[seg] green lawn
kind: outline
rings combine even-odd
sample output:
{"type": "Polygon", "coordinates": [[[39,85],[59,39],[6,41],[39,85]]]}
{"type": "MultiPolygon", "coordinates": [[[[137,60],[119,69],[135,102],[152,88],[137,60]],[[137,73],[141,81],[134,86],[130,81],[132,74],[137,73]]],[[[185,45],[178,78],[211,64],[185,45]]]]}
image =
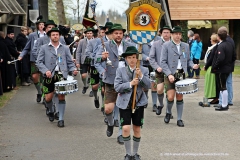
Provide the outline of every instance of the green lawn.
{"type": "MultiPolygon", "coordinates": [[[[238,62],[235,66],[234,73],[233,71],[233,76],[240,76],[240,65],[238,62]]],[[[200,75],[201,77],[205,77],[204,76],[206,72],[206,71],[201,70],[200,75]]],[[[205,64],[201,62],[200,65],[201,63],[201,67],[202,69],[204,65],[205,64]]]]}
{"type": "Polygon", "coordinates": [[[1,108],[14,96],[12,95],[16,95],[14,94],[18,91],[17,90],[13,90],[9,92],[5,92],[1,97],[0,95],[0,108],[1,108]]]}

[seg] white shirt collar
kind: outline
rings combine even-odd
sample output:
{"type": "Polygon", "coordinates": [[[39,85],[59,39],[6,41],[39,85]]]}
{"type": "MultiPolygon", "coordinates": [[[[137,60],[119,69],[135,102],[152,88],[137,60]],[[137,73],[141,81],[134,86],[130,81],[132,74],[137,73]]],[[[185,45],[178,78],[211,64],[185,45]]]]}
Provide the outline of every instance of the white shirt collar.
{"type": "Polygon", "coordinates": [[[61,46],[59,45],[62,45],[59,41],[59,44],[56,48],[55,47],[52,43],[50,39],[49,45],[48,43],[49,46],[53,46],[56,50],[57,49],[61,46]]]}
{"type": "Polygon", "coordinates": [[[46,32],[44,30],[43,33],[41,33],[38,29],[37,33],[39,34],[44,34],[45,36],[46,32]]]}

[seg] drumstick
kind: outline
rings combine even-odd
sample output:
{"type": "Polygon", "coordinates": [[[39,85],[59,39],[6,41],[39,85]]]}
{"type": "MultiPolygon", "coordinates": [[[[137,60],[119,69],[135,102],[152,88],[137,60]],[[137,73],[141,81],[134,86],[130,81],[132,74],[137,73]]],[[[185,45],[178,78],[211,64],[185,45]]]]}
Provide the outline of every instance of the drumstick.
{"type": "Polygon", "coordinates": [[[13,63],[17,61],[19,61],[19,59],[17,59],[15,60],[6,62],[9,64],[13,63]]]}

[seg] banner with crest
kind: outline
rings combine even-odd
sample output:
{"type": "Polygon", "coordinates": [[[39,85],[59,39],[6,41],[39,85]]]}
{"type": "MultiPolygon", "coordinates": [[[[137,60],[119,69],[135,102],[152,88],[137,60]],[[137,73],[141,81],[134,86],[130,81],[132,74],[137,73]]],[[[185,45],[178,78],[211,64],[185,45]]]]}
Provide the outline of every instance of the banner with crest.
{"type": "Polygon", "coordinates": [[[138,44],[145,44],[150,42],[154,39],[157,34],[159,25],[160,25],[161,18],[164,14],[164,12],[161,8],[161,4],[156,2],[153,0],[140,0],[130,4],[130,6],[126,11],[127,18],[128,24],[128,29],[130,37],[132,41],[138,44]]]}

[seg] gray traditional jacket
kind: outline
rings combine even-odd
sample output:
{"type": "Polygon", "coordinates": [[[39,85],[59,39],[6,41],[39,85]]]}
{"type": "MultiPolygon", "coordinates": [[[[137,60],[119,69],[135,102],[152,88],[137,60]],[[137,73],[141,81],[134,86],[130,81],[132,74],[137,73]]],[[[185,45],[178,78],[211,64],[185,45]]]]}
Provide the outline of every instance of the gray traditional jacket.
{"type": "Polygon", "coordinates": [[[164,42],[161,38],[161,40],[154,42],[151,48],[149,58],[150,56],[150,60],[149,60],[151,67],[155,70],[160,67],[160,65],[161,61],[160,63],[161,56],[162,46],[164,43],[164,42]]]}
{"type": "Polygon", "coordinates": [[[55,50],[53,46],[48,44],[44,44],[46,45],[41,46],[36,63],[36,64],[41,73],[44,74],[48,71],[51,71],[52,73],[52,77],[53,77],[55,72],[54,72],[56,65],[56,61],[62,73],[64,78],[67,78],[69,72],[72,71],[76,70],[75,64],[74,63],[68,46],[61,44],[58,49],[56,54],[55,50]]]}
{"type": "MultiPolygon", "coordinates": [[[[102,52],[105,52],[101,44],[100,46],[99,44],[97,53],[95,57],[95,67],[101,76],[103,73],[103,77],[102,79],[104,83],[113,84],[114,84],[114,80],[116,75],[116,71],[118,67],[119,61],[118,49],[117,45],[112,39],[111,41],[105,42],[106,51],[110,52],[109,53],[109,59],[111,60],[112,64],[112,66],[108,66],[107,64],[105,69],[103,65],[102,64],[102,52]]],[[[135,46],[136,45],[128,42],[123,42],[122,40],[123,46],[123,52],[125,52],[127,48],[127,47],[131,46],[135,46]]]]}
{"type": "Polygon", "coordinates": [[[162,45],[162,49],[161,60],[160,59],[161,64],[160,65],[163,70],[164,74],[167,76],[171,74],[175,74],[177,69],[178,63],[178,61],[179,57],[184,71],[186,74],[187,72],[187,68],[188,66],[192,68],[194,64],[193,63],[190,59],[190,55],[189,46],[187,43],[181,42],[180,45],[180,49],[179,53],[178,50],[176,46],[173,41],[169,41],[171,42],[167,42],[162,45]]]}
{"type": "Polygon", "coordinates": [[[83,38],[85,39],[81,39],[79,42],[76,53],[76,63],[79,64],[84,64],[86,57],[90,56],[86,54],[86,50],[88,42],[87,43],[87,38],[83,38]]]}
{"type": "MultiPolygon", "coordinates": [[[[118,98],[117,96],[116,106],[122,109],[126,109],[129,104],[130,99],[133,91],[133,87],[130,87],[130,82],[135,76],[135,72],[131,72],[131,71],[128,66],[126,67],[118,68],[116,72],[116,75],[114,83],[114,87],[116,91],[117,93],[118,91],[118,98]]],[[[136,106],[143,106],[147,104],[148,102],[148,100],[146,94],[145,95],[144,90],[152,88],[151,87],[151,82],[149,78],[149,73],[148,68],[147,68],[140,66],[141,71],[143,75],[143,77],[140,81],[137,87],[136,102],[136,106]]]]}
{"type": "MultiPolygon", "coordinates": [[[[149,44],[143,44],[142,49],[143,56],[142,54],[143,58],[143,65],[148,66],[150,65],[149,61],[145,60],[149,57],[150,57],[150,51],[152,47],[151,43],[147,43],[149,44]]],[[[154,39],[154,42],[152,43],[154,43],[159,40],[161,40],[161,37],[160,36],[156,36],[154,39]]]]}
{"type": "MultiPolygon", "coordinates": [[[[33,48],[32,53],[34,60],[34,62],[37,60],[38,54],[42,45],[49,44],[50,42],[50,37],[46,35],[45,36],[37,39],[36,43],[35,43],[33,48]]],[[[66,43],[63,36],[62,37],[61,35],[59,40],[61,44],[66,45],[66,43]]]]}
{"type": "Polygon", "coordinates": [[[37,30],[36,32],[31,33],[28,38],[28,40],[25,46],[20,55],[20,57],[22,57],[29,53],[30,55],[30,60],[31,62],[35,62],[36,59],[33,57],[32,51],[34,47],[34,45],[39,37],[37,30]]]}

